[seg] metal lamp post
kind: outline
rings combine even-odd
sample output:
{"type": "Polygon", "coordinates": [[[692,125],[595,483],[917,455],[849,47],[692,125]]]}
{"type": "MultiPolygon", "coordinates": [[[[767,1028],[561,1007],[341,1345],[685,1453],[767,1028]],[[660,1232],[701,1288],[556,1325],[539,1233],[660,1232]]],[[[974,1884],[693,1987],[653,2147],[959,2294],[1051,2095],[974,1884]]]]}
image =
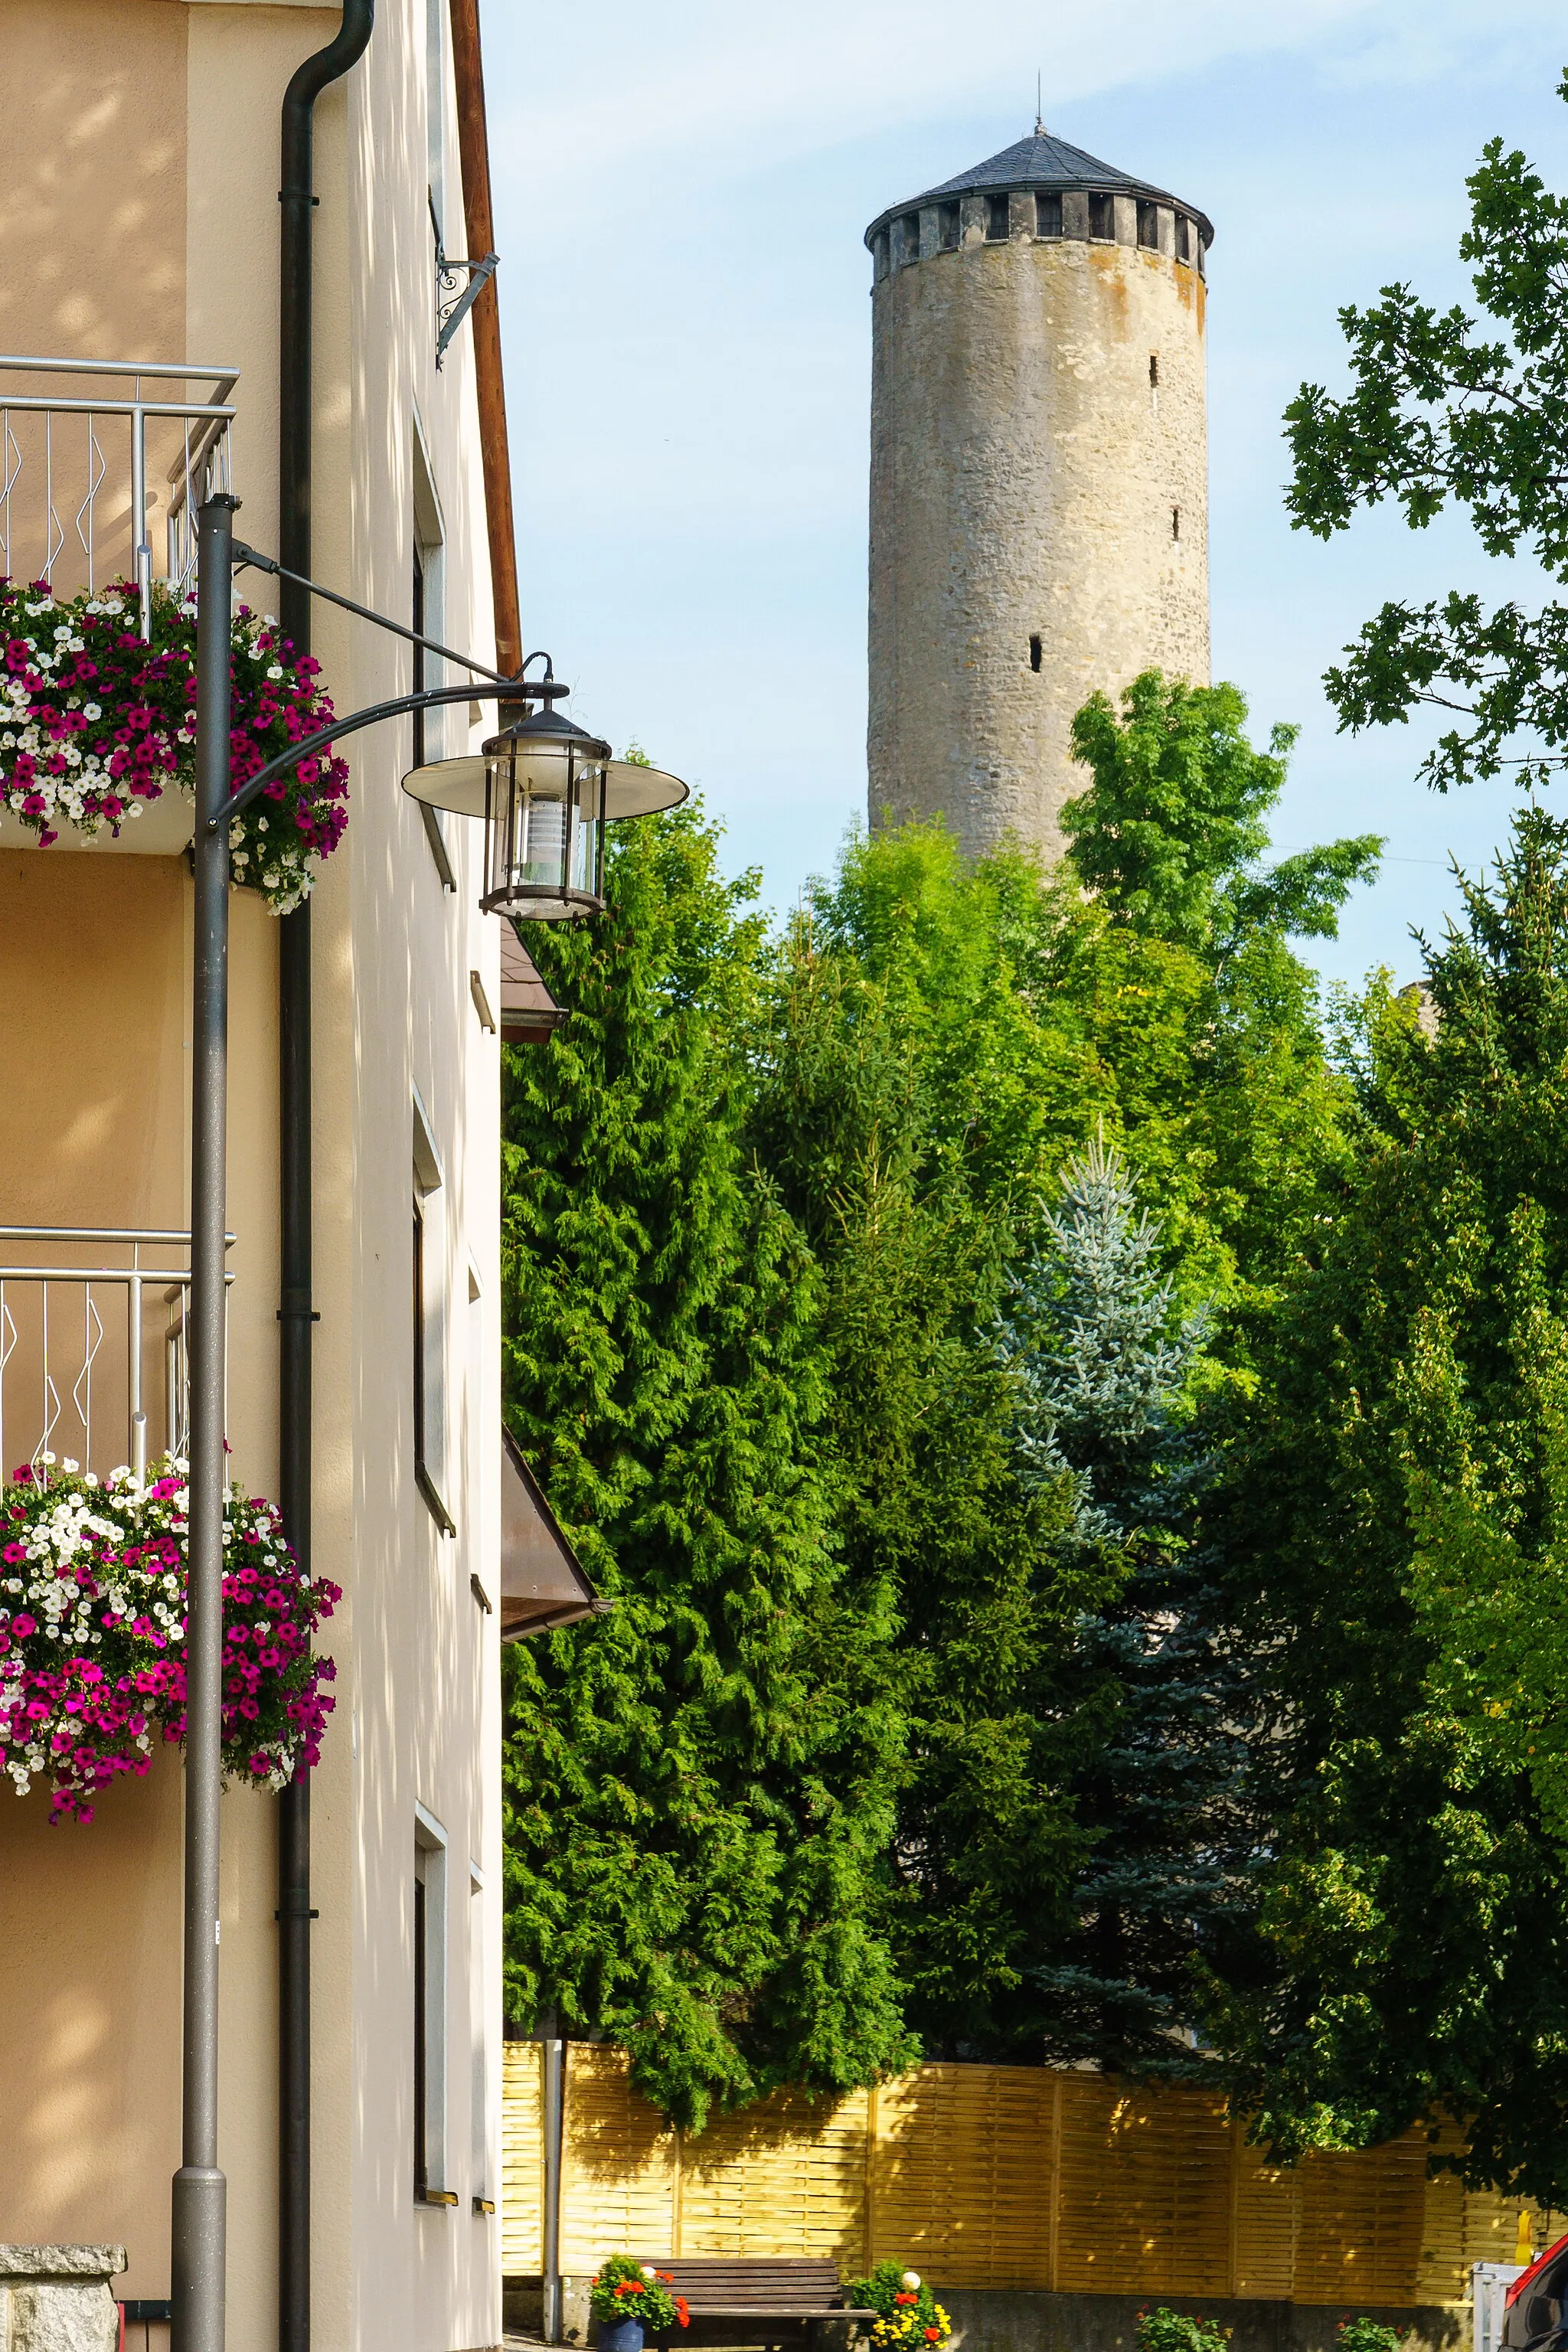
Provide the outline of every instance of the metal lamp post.
{"type": "Polygon", "coordinates": [[[233,542],[236,499],[225,491],[208,498],[199,509],[191,1195],[190,1439],[188,1478],[182,2162],[172,2185],[172,2352],[224,2352],[226,2180],[217,2164],[218,1972],[223,1614],[229,825],[273,779],[347,735],[414,711],[482,700],[540,707],[468,759],[431,763],[404,780],[416,797],[487,821],[486,908],[524,919],[569,920],[602,907],[603,823],[679,804],[688,787],[659,771],[611,759],[608,746],[553,712],[567,689],[556,684],[547,655],[543,679],[508,678],[233,542]],[[230,792],[232,583],[237,555],[476,673],[468,683],[406,694],[348,715],[292,746],[230,792]]]}
{"type": "Polygon", "coordinates": [[[223,2352],[225,2326],[226,2181],[217,2163],[217,2042],[224,1509],[224,1361],[229,857],[227,826],[214,821],[228,796],[233,516],[239,501],[224,492],[205,501],[199,514],[197,653],[195,896],[192,1048],[191,1298],[189,1318],[190,1443],[188,1475],[182,2162],[172,2187],[172,2352],[223,2352]]]}

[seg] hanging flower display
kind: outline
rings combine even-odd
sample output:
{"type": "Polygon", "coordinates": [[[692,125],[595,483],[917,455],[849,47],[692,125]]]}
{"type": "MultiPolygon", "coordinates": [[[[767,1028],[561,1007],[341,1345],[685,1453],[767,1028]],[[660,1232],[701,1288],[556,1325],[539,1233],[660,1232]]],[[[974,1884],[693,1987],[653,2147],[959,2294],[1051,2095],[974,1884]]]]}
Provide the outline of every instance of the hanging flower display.
{"type": "MultiPolygon", "coordinates": [[[[21,1795],[37,1774],[50,1778],[54,1817],[92,1818],[91,1797],[123,1774],[148,1772],[155,1732],[170,1742],[183,1738],[185,1718],[186,1465],[166,1456],[142,1482],[122,1468],[102,1480],[45,1454],[37,1469],[25,1465],[0,1492],[0,1760],[21,1795]]],[[[314,1766],[331,1698],[321,1686],[334,1677],[333,1661],[312,1654],[310,1637],[342,1595],[335,1584],[304,1576],[282,1535],[276,1507],[229,1486],[225,1496],[223,1754],[226,1773],[279,1789],[299,1763],[314,1766]]]]}
{"type": "MultiPolygon", "coordinates": [[[[138,591],[130,582],[59,601],[44,582],[24,586],[0,578],[0,800],[48,845],[67,824],[88,837],[107,827],[115,836],[171,787],[195,797],[195,600],[153,585],[150,638],[140,636],[138,591]]],[[[233,878],[258,888],[277,913],[288,912],[309,894],[319,863],[337,845],[346,824],[347,766],[328,750],[268,784],[230,828],[233,878]]],[[[273,621],[241,606],[232,629],[231,772],[237,787],[293,743],[331,723],[334,715],[310,656],[295,656],[273,621]]]]}

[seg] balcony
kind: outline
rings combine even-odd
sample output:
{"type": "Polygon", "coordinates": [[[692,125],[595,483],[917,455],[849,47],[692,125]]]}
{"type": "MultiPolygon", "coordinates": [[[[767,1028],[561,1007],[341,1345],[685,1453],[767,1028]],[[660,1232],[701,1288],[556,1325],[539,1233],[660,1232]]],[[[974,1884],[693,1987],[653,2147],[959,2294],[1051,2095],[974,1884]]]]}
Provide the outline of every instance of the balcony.
{"type": "MultiPolygon", "coordinates": [[[[197,513],[207,494],[231,487],[235,371],[179,364],[98,362],[0,355],[0,574],[21,583],[43,582],[62,600],[124,581],[135,586],[142,636],[150,635],[154,583],[163,583],[178,596],[195,585],[197,513]]],[[[190,837],[189,810],[181,793],[170,793],[149,808],[145,821],[116,838],[107,831],[91,841],[64,836],[61,846],[177,856],[190,837]]],[[[0,809],[0,846],[37,846],[33,836],[12,812],[0,809]]]]}
{"type": "Polygon", "coordinates": [[[189,1387],[185,1334],[191,1281],[188,1234],[172,1230],[0,1225],[0,1476],[9,1476],[20,1464],[68,1458],[102,1476],[124,1464],[142,1475],[148,1461],[165,1452],[184,1454],[188,1440],[189,1387]]]}

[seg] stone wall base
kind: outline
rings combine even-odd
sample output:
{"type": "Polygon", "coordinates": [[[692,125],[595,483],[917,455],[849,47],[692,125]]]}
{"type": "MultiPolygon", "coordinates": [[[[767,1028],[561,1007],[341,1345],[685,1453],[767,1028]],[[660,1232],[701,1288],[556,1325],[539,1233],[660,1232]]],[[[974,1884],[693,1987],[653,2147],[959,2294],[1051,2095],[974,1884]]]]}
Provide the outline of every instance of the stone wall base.
{"type": "Polygon", "coordinates": [[[0,2244],[0,2352],[117,2352],[120,2315],[108,2281],[127,2268],[126,2250],[118,2246],[0,2244]]]}

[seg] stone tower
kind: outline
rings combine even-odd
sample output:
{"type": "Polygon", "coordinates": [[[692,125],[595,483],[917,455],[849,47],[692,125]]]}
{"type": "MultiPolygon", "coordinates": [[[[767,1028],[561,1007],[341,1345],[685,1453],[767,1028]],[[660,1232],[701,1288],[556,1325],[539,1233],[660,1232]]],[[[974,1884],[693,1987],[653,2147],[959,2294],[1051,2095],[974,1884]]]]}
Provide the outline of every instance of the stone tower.
{"type": "Polygon", "coordinates": [[[1214,232],[1203,214],[1036,128],[1034,136],[879,218],[865,234],[874,259],[869,599],[869,806],[871,822],[943,814],[969,854],[982,853],[1010,830],[1054,857],[1061,847],[1058,811],[1089,779],[1068,751],[1071,717],[1096,687],[1114,695],[1147,667],[1206,683],[1209,659],[1203,257],[1214,232]]]}

